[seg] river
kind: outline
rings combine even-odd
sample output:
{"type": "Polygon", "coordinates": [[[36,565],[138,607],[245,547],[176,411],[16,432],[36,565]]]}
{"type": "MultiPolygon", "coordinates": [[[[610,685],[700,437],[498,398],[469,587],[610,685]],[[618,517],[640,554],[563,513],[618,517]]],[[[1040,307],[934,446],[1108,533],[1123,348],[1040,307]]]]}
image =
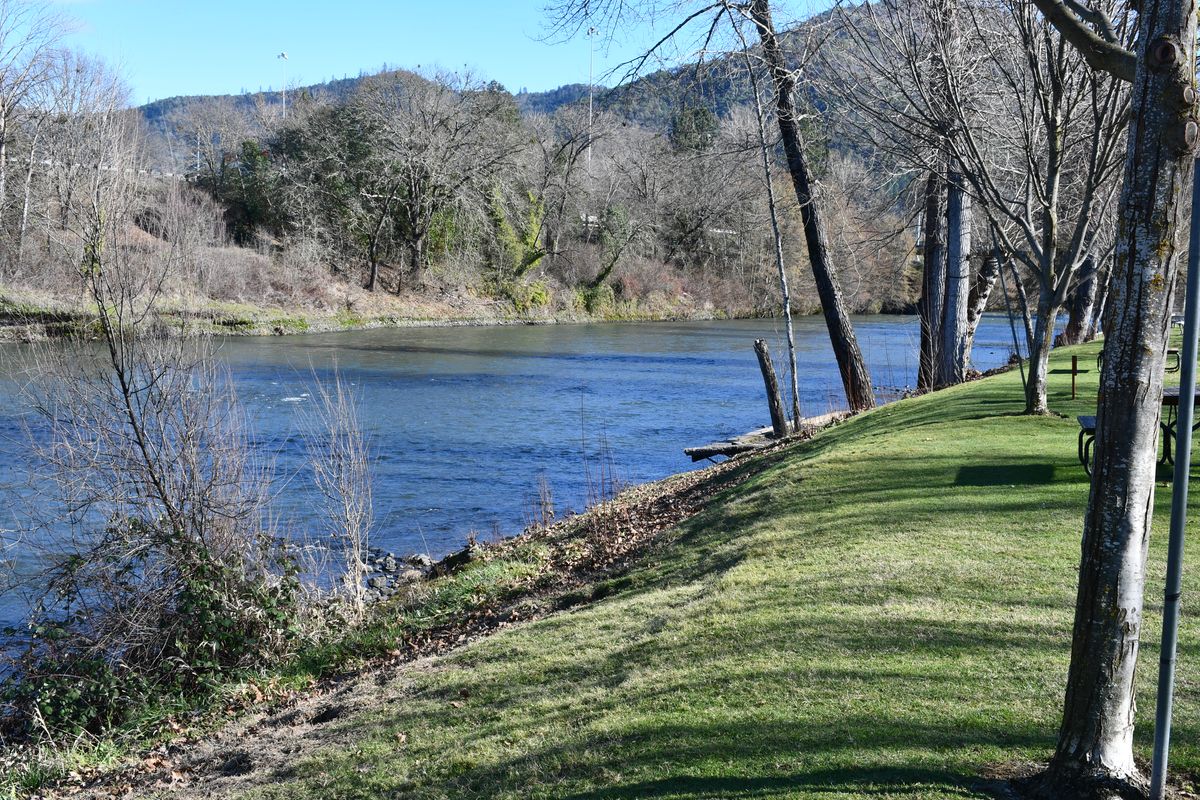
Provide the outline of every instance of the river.
{"type": "MultiPolygon", "coordinates": [[[[487,537],[518,532],[532,513],[541,479],[549,486],[558,514],[582,508],[603,462],[623,484],[640,483],[694,467],[681,450],[769,424],[761,379],[751,344],[756,337],[767,338],[780,371],[786,362],[781,322],[737,321],[386,329],[305,336],[228,338],[219,344],[218,356],[228,364],[249,417],[255,445],[273,459],[281,531],[311,531],[316,525],[313,492],[298,427],[303,407],[311,401],[314,376],[327,381],[335,368],[360,396],[360,415],[375,452],[374,503],[377,518],[372,544],[397,553],[427,552],[436,557],[460,545],[471,532],[487,537]]],[[[869,316],[854,320],[875,383],[888,395],[915,383],[918,329],[915,317],[869,316]]],[[[796,323],[802,410],[807,417],[843,407],[840,381],[821,317],[800,317],[796,323]]],[[[22,483],[20,405],[14,377],[0,374],[0,525],[13,531],[23,527],[14,494],[22,483]]],[[[1005,363],[1012,349],[1007,317],[987,314],[976,337],[974,367],[985,370],[1005,363]]],[[[20,616],[12,602],[0,602],[0,625],[20,616]]],[[[19,360],[19,346],[8,345],[4,364],[19,360]]],[[[8,552],[9,564],[21,563],[21,552],[8,552]]]]}

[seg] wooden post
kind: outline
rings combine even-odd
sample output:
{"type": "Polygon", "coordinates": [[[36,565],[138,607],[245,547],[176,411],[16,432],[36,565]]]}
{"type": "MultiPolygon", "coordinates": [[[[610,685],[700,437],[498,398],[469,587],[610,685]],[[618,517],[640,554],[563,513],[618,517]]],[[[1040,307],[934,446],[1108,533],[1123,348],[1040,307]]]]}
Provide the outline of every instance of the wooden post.
{"type": "Polygon", "coordinates": [[[788,429],[786,416],[776,374],[767,345],[766,340],[758,339],[753,343],[763,377],[770,411],[773,433],[776,438],[782,438],[787,435],[788,429]]]}
{"type": "Polygon", "coordinates": [[[1071,370],[1072,380],[1071,384],[1072,388],[1071,395],[1072,399],[1076,399],[1076,378],[1078,370],[1078,355],[1072,355],[1072,368],[1071,370]]]}

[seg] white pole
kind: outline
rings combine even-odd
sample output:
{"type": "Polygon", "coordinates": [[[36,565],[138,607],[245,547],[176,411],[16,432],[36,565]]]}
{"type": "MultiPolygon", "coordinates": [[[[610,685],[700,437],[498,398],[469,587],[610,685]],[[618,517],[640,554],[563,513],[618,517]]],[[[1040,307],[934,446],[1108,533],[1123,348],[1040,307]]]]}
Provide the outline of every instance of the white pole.
{"type": "Polygon", "coordinates": [[[284,120],[286,120],[287,108],[287,66],[288,56],[286,51],[279,53],[277,58],[283,61],[283,82],[281,94],[282,100],[282,115],[284,120]]]}
{"type": "Polygon", "coordinates": [[[594,83],[593,79],[594,69],[594,38],[598,30],[594,27],[588,27],[587,34],[589,41],[589,79],[588,83],[589,91],[589,96],[587,162],[587,166],[589,177],[591,174],[592,160],[592,145],[591,141],[593,120],[593,107],[594,83]]]}

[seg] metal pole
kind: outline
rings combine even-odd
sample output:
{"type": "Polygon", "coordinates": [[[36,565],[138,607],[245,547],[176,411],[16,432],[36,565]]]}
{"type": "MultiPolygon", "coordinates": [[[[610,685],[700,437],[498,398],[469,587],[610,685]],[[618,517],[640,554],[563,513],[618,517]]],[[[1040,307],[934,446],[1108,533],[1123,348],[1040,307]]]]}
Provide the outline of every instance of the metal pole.
{"type": "Polygon", "coordinates": [[[587,34],[589,41],[589,83],[588,130],[588,141],[586,157],[588,175],[591,176],[592,158],[592,145],[591,141],[593,120],[593,105],[594,85],[593,81],[594,67],[594,38],[598,30],[594,27],[588,27],[587,34]]]}
{"type": "Polygon", "coordinates": [[[1159,677],[1158,682],[1150,798],[1160,800],[1164,797],[1168,760],[1180,605],[1189,477],[1191,461],[1191,447],[1200,310],[1200,184],[1197,180],[1197,161],[1193,165],[1193,197],[1189,252],[1186,281],[1185,318],[1181,366],[1180,390],[1176,427],[1176,447],[1164,603],[1159,677]]]}
{"type": "Polygon", "coordinates": [[[285,50],[276,57],[283,61],[283,83],[281,95],[282,99],[282,117],[286,121],[287,107],[287,68],[288,56],[285,50]]]}

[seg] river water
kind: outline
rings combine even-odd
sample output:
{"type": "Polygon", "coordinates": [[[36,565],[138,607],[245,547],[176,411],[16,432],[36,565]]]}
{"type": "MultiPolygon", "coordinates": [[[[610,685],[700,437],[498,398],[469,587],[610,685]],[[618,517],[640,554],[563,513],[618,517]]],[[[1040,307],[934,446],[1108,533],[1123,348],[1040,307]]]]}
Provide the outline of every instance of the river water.
{"type": "MultiPolygon", "coordinates": [[[[250,419],[256,446],[273,459],[280,529],[297,533],[315,529],[314,496],[299,427],[303,407],[311,401],[314,377],[328,381],[335,368],[360,396],[360,417],[374,449],[374,504],[377,519],[372,544],[397,553],[427,552],[436,557],[460,545],[472,531],[486,537],[517,532],[531,516],[541,480],[548,484],[558,514],[582,508],[604,464],[626,485],[694,468],[681,449],[734,435],[769,424],[761,377],[752,348],[754,338],[766,337],[781,373],[786,361],[781,322],[769,320],[745,321],[388,329],[304,336],[226,339],[217,352],[229,366],[250,419]]],[[[915,317],[869,316],[854,321],[874,381],[886,396],[915,383],[918,329],[915,317]]],[[[821,317],[803,317],[795,321],[803,414],[809,416],[844,407],[841,385],[821,317]]],[[[22,480],[21,406],[13,376],[0,374],[0,527],[21,530],[20,503],[10,502],[22,480]]],[[[976,368],[985,370],[1005,363],[1012,349],[1006,317],[988,314],[978,330],[973,359],[976,368]]],[[[9,624],[20,615],[13,603],[0,601],[0,624],[9,624]]],[[[11,345],[3,362],[19,359],[19,346],[11,345]]],[[[9,552],[9,564],[21,563],[21,552],[9,552]]]]}

